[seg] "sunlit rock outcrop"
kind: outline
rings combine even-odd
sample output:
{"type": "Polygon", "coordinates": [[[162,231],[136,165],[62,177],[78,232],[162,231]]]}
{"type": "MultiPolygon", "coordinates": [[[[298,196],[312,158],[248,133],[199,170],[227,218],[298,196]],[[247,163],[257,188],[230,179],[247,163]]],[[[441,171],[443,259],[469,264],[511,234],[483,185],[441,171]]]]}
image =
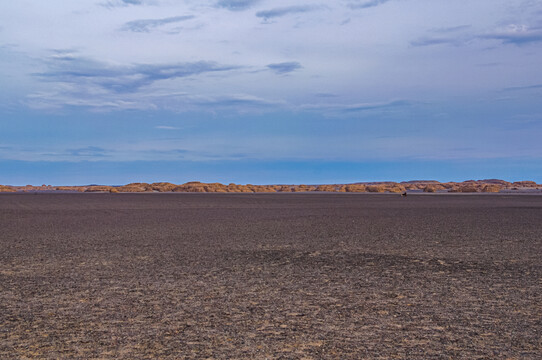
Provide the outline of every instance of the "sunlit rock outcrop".
{"type": "Polygon", "coordinates": [[[513,182],[512,185],[513,187],[526,188],[538,188],[539,186],[536,182],[532,181],[519,181],[517,182],[513,182]]]}
{"type": "Polygon", "coordinates": [[[487,193],[497,193],[501,191],[502,187],[501,185],[495,184],[487,184],[482,187],[481,191],[487,193]]]}
{"type": "Polygon", "coordinates": [[[345,192],[366,192],[367,190],[367,186],[362,184],[349,184],[351,185],[346,185],[344,188],[345,192]]]}
{"type": "Polygon", "coordinates": [[[437,190],[435,186],[436,185],[427,185],[423,188],[423,192],[430,193],[435,193],[437,190]]]}
{"type": "Polygon", "coordinates": [[[150,184],[150,188],[154,191],[161,192],[171,192],[177,185],[167,182],[158,182],[150,184]]]}
{"type": "Polygon", "coordinates": [[[146,183],[131,183],[126,185],[117,187],[118,192],[152,192],[153,190],[152,186],[150,184],[146,183]]]}

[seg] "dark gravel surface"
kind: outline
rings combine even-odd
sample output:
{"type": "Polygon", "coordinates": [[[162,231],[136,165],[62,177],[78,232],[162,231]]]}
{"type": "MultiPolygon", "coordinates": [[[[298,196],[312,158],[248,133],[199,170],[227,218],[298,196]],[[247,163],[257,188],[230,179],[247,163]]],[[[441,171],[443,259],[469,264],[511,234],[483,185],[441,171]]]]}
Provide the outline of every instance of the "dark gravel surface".
{"type": "Polygon", "coordinates": [[[94,359],[178,359],[542,359],[542,196],[476,195],[417,195],[311,194],[0,194],[0,359],[94,359]]]}

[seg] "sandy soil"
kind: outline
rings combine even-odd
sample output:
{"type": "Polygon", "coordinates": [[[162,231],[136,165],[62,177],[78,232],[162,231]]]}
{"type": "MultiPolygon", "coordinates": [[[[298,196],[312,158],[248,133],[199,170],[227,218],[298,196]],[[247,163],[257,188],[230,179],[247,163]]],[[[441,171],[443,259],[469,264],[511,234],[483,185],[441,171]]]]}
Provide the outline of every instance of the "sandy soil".
{"type": "Polygon", "coordinates": [[[477,195],[463,196],[437,195],[415,196],[352,194],[0,194],[0,359],[114,358],[221,359],[542,359],[542,196],[477,195]]]}

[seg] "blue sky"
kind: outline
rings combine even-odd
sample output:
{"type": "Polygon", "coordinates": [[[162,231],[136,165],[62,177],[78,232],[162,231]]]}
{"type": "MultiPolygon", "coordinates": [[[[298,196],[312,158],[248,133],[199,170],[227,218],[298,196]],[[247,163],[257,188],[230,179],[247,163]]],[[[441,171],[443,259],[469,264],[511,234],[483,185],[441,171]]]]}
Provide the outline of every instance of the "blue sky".
{"type": "Polygon", "coordinates": [[[0,3],[0,184],[119,184],[134,181],[169,181],[179,183],[192,180],[249,183],[334,183],[386,180],[434,179],[442,181],[493,178],[542,181],[542,2],[534,0],[488,0],[466,1],[426,0],[349,0],[330,2],[245,0],[82,0],[78,2],[25,0],[0,3]]]}

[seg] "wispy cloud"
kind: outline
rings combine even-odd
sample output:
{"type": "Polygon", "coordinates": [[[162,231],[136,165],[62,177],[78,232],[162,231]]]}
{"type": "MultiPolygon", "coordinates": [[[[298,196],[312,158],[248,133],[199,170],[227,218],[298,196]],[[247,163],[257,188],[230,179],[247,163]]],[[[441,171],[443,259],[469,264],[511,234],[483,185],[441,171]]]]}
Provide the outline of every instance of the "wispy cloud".
{"type": "Polygon", "coordinates": [[[191,15],[187,15],[185,16],[178,16],[159,19],[143,19],[131,21],[126,23],[122,26],[121,30],[127,31],[138,32],[149,32],[151,29],[172,23],[176,23],[192,19],[195,17],[191,15]]]}
{"type": "Polygon", "coordinates": [[[153,110],[159,108],[153,102],[131,95],[121,94],[123,95],[113,94],[96,94],[96,90],[92,88],[85,88],[75,86],[60,90],[30,94],[24,102],[29,108],[43,111],[56,110],[64,108],[85,108],[95,112],[103,112],[128,109],[133,110],[153,110]]]}
{"type": "Polygon", "coordinates": [[[484,63],[476,64],[476,66],[481,67],[493,67],[502,65],[502,63],[500,62],[490,62],[488,63],[484,63]]]}
{"type": "Polygon", "coordinates": [[[462,30],[468,30],[471,26],[461,26],[449,28],[436,29],[431,32],[440,34],[439,35],[422,37],[409,43],[413,46],[450,45],[458,46],[468,44],[476,40],[495,40],[499,41],[503,44],[511,44],[520,46],[533,43],[542,42],[542,28],[531,28],[525,25],[519,25],[511,24],[506,27],[485,32],[486,33],[466,33],[462,30]],[[441,35],[448,34],[445,36],[441,35]]]}
{"type": "Polygon", "coordinates": [[[107,150],[99,147],[92,146],[88,146],[88,147],[73,149],[67,149],[63,155],[67,155],[77,157],[103,157],[107,156],[106,151],[107,153],[107,150]]]}
{"type": "Polygon", "coordinates": [[[328,111],[334,113],[340,113],[361,112],[375,110],[380,110],[385,111],[393,109],[412,105],[413,103],[407,100],[394,100],[390,101],[384,102],[367,103],[349,104],[327,103],[322,103],[306,104],[299,107],[304,110],[309,110],[328,111]]]}
{"type": "Polygon", "coordinates": [[[215,108],[225,108],[235,106],[241,106],[246,107],[255,106],[259,108],[269,106],[274,106],[284,104],[280,101],[276,101],[264,99],[256,96],[245,94],[234,94],[236,95],[222,96],[213,97],[205,98],[196,98],[192,99],[192,102],[205,106],[211,106],[215,108]]]}
{"type": "Polygon", "coordinates": [[[337,94],[329,93],[315,93],[314,96],[321,98],[335,98],[339,96],[337,94]]]}
{"type": "Polygon", "coordinates": [[[109,0],[105,2],[100,4],[100,5],[108,8],[123,7],[137,5],[144,5],[149,2],[151,1],[149,0],[109,0]]]}
{"type": "MultiPolygon", "coordinates": [[[[177,111],[192,111],[199,110],[212,112],[218,109],[247,112],[258,111],[287,105],[281,100],[264,98],[247,93],[231,94],[203,94],[181,91],[177,88],[171,88],[171,82],[161,84],[159,81],[187,78],[194,80],[196,76],[217,73],[224,74],[237,69],[243,69],[243,66],[224,65],[208,61],[172,64],[135,64],[123,65],[107,63],[81,56],[76,52],[57,50],[44,63],[46,70],[32,75],[41,81],[51,83],[47,87],[28,95],[25,103],[32,108],[42,110],[53,110],[65,108],[87,108],[92,111],[104,112],[128,109],[135,110],[167,109],[177,111]]],[[[278,73],[287,73],[300,67],[299,63],[279,64],[272,70],[278,73]]],[[[156,129],[169,130],[178,130],[165,124],[156,126],[156,129]]]]}
{"type": "Polygon", "coordinates": [[[284,62],[282,63],[276,63],[267,65],[267,67],[273,71],[278,74],[284,74],[289,73],[302,68],[301,64],[298,62],[284,62]]]}
{"type": "Polygon", "coordinates": [[[125,65],[113,65],[87,58],[78,56],[72,53],[59,51],[47,60],[46,64],[48,68],[45,72],[33,74],[41,80],[81,85],[95,85],[107,91],[121,93],[134,92],[145,86],[160,80],[183,78],[213,72],[223,72],[240,68],[239,66],[223,65],[209,61],[204,61],[170,64],[147,64],[125,65]]]}
{"type": "Polygon", "coordinates": [[[318,8],[313,5],[304,5],[300,6],[295,6],[283,7],[260,11],[256,13],[256,16],[262,18],[266,20],[273,18],[281,17],[286,15],[298,13],[304,13],[316,10],[318,8]]]}
{"type": "Polygon", "coordinates": [[[457,25],[459,26],[446,27],[433,29],[432,32],[439,33],[452,33],[465,30],[471,28],[471,25],[457,25]]]}
{"type": "Polygon", "coordinates": [[[506,91],[516,91],[529,90],[538,89],[542,89],[542,84],[536,84],[534,85],[523,86],[513,87],[509,87],[502,90],[506,91]]]}
{"type": "Polygon", "coordinates": [[[372,103],[358,104],[350,105],[344,108],[344,111],[349,112],[358,112],[362,111],[375,110],[388,109],[406,106],[411,104],[411,102],[404,100],[395,100],[390,102],[380,103],[372,103]]]}
{"type": "Polygon", "coordinates": [[[411,41],[410,45],[415,47],[437,45],[455,45],[453,46],[461,45],[471,40],[473,36],[470,34],[465,34],[465,30],[471,29],[471,25],[458,25],[460,26],[447,27],[432,29],[429,36],[422,37],[413,41],[411,41]]]}
{"type": "Polygon", "coordinates": [[[367,1],[354,1],[350,2],[348,6],[352,9],[363,9],[373,7],[375,7],[386,3],[391,0],[371,0],[367,1]]]}
{"type": "Polygon", "coordinates": [[[241,11],[246,10],[250,8],[259,2],[261,1],[259,0],[220,0],[216,3],[216,7],[223,8],[233,11],[241,11]]]}
{"type": "Polygon", "coordinates": [[[538,42],[542,42],[542,28],[531,28],[525,25],[521,25],[511,24],[504,28],[495,31],[490,33],[479,35],[479,38],[486,39],[491,39],[498,40],[505,44],[510,44],[521,45],[538,42]]]}
{"type": "Polygon", "coordinates": [[[160,126],[155,126],[156,129],[167,130],[178,130],[181,128],[171,126],[159,125],[160,126]]]}
{"type": "Polygon", "coordinates": [[[421,38],[420,38],[410,42],[410,45],[415,47],[419,47],[437,45],[457,45],[465,43],[460,39],[459,38],[439,37],[423,37],[421,38]]]}
{"type": "Polygon", "coordinates": [[[86,108],[96,111],[112,111],[126,109],[140,110],[159,109],[173,109],[179,111],[204,107],[197,102],[202,98],[196,94],[179,91],[178,87],[171,88],[174,80],[186,79],[193,82],[199,76],[214,74],[221,74],[225,76],[231,71],[244,68],[241,66],[225,65],[210,61],[202,61],[167,64],[118,64],[108,63],[81,56],[77,52],[63,51],[55,51],[53,55],[42,61],[43,71],[31,75],[47,86],[28,94],[25,103],[31,108],[43,110],[52,110],[71,107],[86,108]]]}

